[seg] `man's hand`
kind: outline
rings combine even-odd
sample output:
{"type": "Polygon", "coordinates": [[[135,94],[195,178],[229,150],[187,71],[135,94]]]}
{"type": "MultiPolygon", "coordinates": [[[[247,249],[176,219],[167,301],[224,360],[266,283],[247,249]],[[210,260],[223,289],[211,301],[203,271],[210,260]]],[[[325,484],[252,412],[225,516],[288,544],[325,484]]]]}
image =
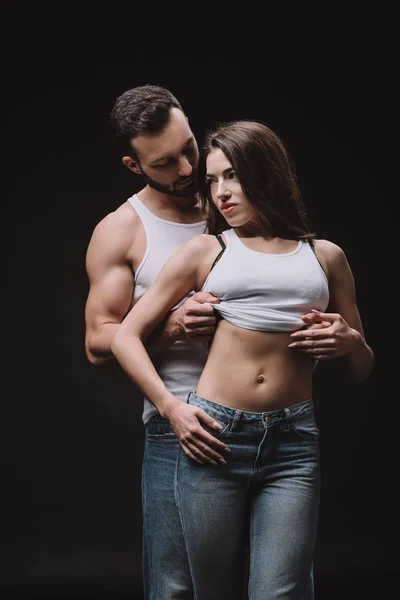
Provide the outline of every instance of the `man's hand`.
{"type": "Polygon", "coordinates": [[[296,349],[303,352],[312,358],[319,360],[328,360],[342,356],[351,352],[360,340],[360,334],[349,326],[339,313],[325,313],[313,310],[302,316],[303,321],[310,327],[295,332],[291,334],[293,342],[289,344],[289,348],[296,349]]]}
{"type": "Polygon", "coordinates": [[[219,452],[226,451],[230,452],[230,450],[225,444],[208,433],[204,427],[205,426],[217,432],[223,427],[218,423],[204,411],[198,407],[179,401],[170,408],[166,417],[170,423],[186,455],[199,464],[211,463],[218,466],[218,463],[226,464],[224,457],[219,452]]]}
{"type": "Polygon", "coordinates": [[[216,318],[212,304],[219,303],[220,300],[211,294],[206,292],[198,292],[186,300],[184,304],[177,310],[180,328],[185,337],[197,341],[211,341],[214,335],[216,326],[216,318]]]}

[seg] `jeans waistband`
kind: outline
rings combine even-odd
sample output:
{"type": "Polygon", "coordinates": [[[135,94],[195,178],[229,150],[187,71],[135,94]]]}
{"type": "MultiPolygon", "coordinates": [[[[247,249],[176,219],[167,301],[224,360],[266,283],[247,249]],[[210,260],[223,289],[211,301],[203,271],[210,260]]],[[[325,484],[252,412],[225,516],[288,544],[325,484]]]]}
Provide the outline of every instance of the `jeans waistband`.
{"type": "Polygon", "coordinates": [[[312,412],[314,407],[312,398],[281,409],[261,412],[248,412],[221,405],[197,395],[195,391],[189,393],[187,401],[190,404],[194,404],[199,407],[212,416],[216,418],[220,416],[228,420],[234,420],[235,422],[242,421],[249,425],[256,425],[262,423],[270,423],[279,421],[283,419],[287,421],[295,421],[303,417],[305,413],[312,412]]]}

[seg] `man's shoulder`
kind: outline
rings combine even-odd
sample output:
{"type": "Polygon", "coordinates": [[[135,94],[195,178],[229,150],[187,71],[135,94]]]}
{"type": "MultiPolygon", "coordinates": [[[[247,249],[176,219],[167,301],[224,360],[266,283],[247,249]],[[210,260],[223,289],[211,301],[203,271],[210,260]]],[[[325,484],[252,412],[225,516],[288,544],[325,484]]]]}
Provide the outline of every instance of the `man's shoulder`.
{"type": "Polygon", "coordinates": [[[94,254],[97,256],[118,256],[125,260],[129,257],[133,243],[136,238],[141,225],[140,220],[136,212],[127,201],[113,211],[108,213],[98,222],[93,231],[88,246],[88,253],[89,257],[94,254]]]}
{"type": "Polygon", "coordinates": [[[115,237],[113,236],[133,237],[140,220],[138,215],[128,201],[126,201],[113,211],[109,212],[97,223],[92,234],[98,237],[115,237]]]}

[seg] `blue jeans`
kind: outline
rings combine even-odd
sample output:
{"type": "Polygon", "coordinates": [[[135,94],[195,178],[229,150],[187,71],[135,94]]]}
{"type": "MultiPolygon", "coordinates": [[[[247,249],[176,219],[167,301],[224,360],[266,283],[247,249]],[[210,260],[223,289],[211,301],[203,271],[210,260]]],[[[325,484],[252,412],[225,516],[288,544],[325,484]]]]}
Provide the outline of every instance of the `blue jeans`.
{"type": "Polygon", "coordinates": [[[145,424],[145,444],[142,471],[143,547],[143,570],[144,596],[145,600],[194,600],[193,591],[182,530],[174,493],[175,476],[178,453],[180,445],[169,423],[160,416],[156,415],[145,424]]]}
{"type": "Polygon", "coordinates": [[[180,448],[177,467],[176,492],[193,582],[195,600],[241,600],[243,592],[243,574],[244,548],[249,547],[248,565],[249,571],[248,600],[311,600],[314,596],[312,567],[318,520],[320,485],[318,429],[315,422],[312,399],[284,409],[260,413],[245,412],[222,406],[202,398],[193,393],[188,398],[189,403],[198,406],[217,420],[224,428],[215,435],[230,447],[232,453],[226,453],[227,465],[200,464],[193,461],[180,448]]]}

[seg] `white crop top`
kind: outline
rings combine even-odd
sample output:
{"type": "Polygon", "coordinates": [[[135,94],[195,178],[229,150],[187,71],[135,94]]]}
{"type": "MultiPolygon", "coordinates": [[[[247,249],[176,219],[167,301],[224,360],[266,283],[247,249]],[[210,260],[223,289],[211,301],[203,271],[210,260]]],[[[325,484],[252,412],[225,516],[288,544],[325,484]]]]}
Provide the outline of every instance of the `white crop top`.
{"type": "Polygon", "coordinates": [[[299,241],[296,250],[282,254],[268,254],[252,250],[246,247],[232,228],[222,232],[226,242],[226,247],[218,261],[210,272],[201,290],[209,292],[220,298],[220,303],[213,305],[222,318],[236,326],[252,330],[275,332],[288,332],[305,327],[301,315],[313,309],[325,312],[329,301],[329,287],[327,278],[309,242],[299,241]]]}

